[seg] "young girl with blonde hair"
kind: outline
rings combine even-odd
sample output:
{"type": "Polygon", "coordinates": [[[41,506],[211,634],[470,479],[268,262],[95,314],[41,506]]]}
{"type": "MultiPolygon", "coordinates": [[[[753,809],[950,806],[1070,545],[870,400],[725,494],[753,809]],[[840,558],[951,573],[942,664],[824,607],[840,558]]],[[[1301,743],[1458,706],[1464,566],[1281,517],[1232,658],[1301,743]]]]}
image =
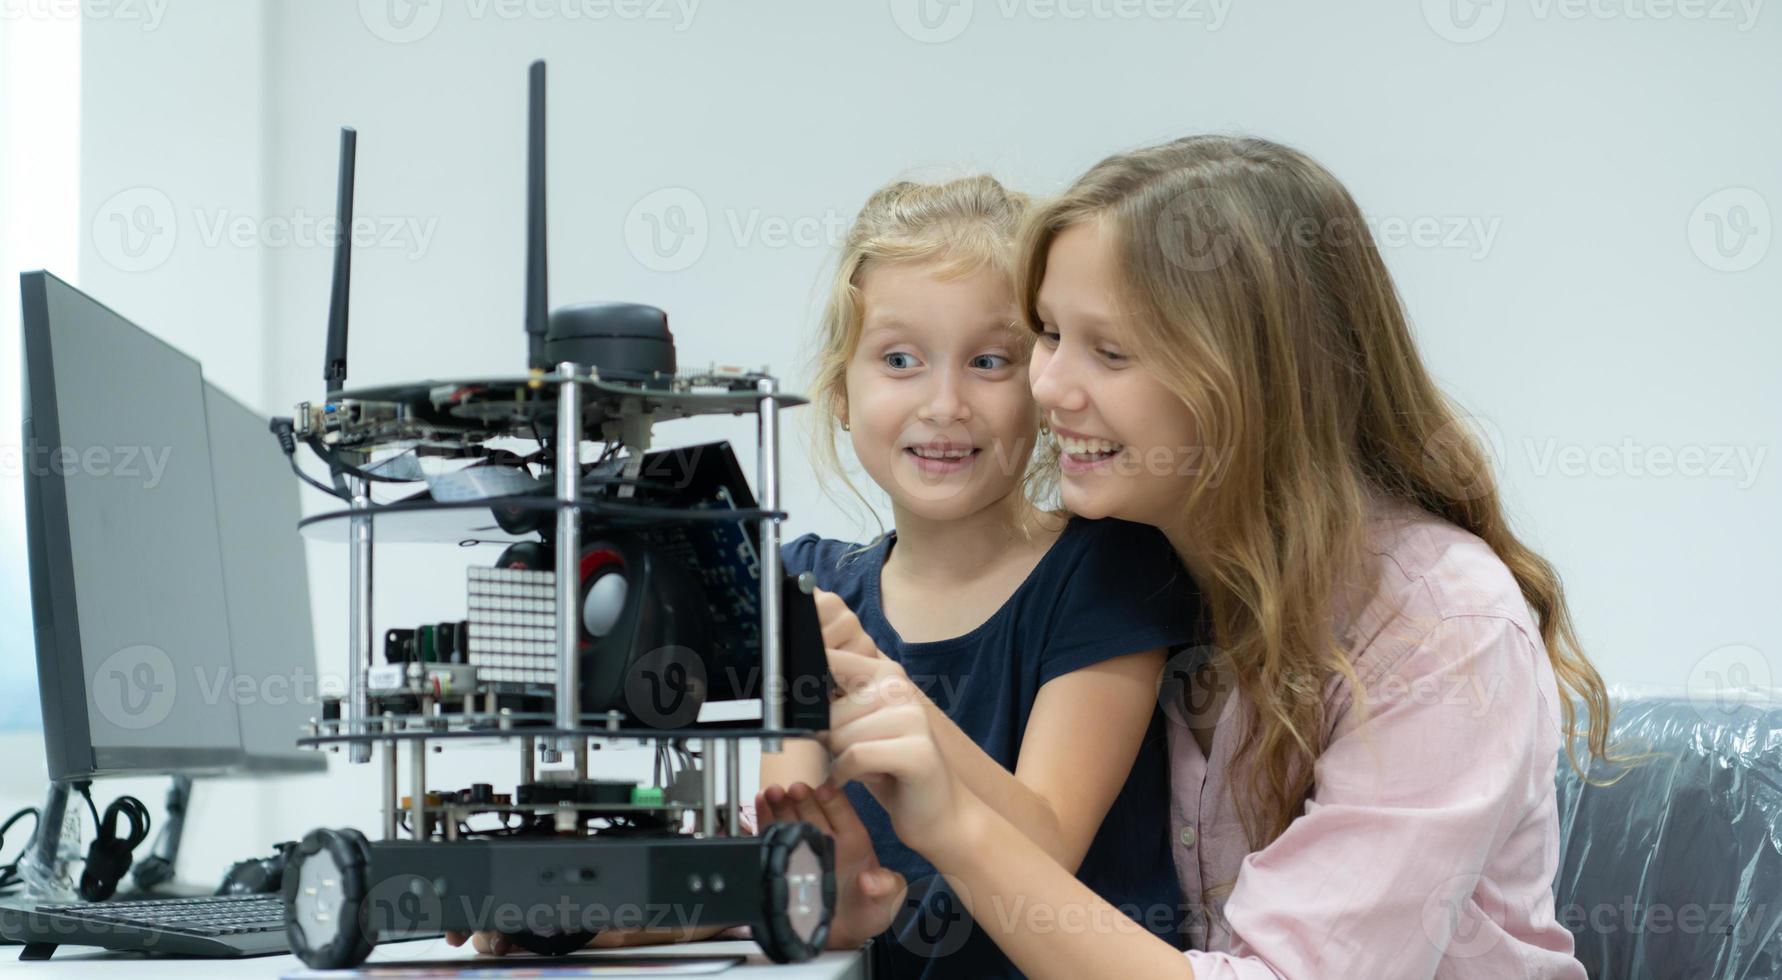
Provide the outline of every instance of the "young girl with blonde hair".
{"type": "MultiPolygon", "coordinates": [[[[787,571],[815,573],[833,671],[844,692],[892,677],[907,686],[906,708],[923,713],[949,766],[1015,832],[1106,899],[1148,915],[1171,942],[1178,936],[1180,896],[1168,862],[1166,742],[1153,695],[1167,649],[1195,639],[1199,600],[1165,539],[1153,529],[1121,521],[1075,519],[1044,504],[1056,459],[1034,449],[1043,427],[1025,378],[1033,338],[1018,326],[1012,249],[1026,200],[981,175],[938,184],[895,182],[870,197],[847,238],[823,317],[813,396],[821,455],[834,462],[834,434],[845,433],[862,468],[889,498],[895,528],[865,546],[806,535],[783,547],[787,571]],[[1136,591],[1120,579],[1129,570],[1149,584],[1136,591]]],[[[893,894],[876,863],[908,880],[913,894],[894,928],[877,945],[880,976],[997,976],[1014,972],[979,924],[947,909],[959,902],[922,857],[897,838],[884,811],[861,786],[846,789],[877,857],[838,869],[839,883],[868,898],[893,894]]],[[[794,742],[762,763],[764,818],[822,817],[822,804],[844,804],[833,792],[812,792],[825,778],[827,757],[820,744],[794,742]]],[[[844,898],[834,927],[839,945],[855,945],[885,928],[885,903],[844,898]]]]}

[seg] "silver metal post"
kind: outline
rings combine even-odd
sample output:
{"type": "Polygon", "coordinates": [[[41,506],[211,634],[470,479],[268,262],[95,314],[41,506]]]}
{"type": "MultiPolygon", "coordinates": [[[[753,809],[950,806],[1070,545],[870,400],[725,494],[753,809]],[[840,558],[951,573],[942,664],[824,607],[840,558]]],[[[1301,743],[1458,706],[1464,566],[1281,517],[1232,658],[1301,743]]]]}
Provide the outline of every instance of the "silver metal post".
{"type": "Polygon", "coordinates": [[[700,836],[707,837],[716,836],[716,763],[714,739],[701,739],[700,765],[701,771],[701,807],[700,836]]]}
{"type": "MultiPolygon", "coordinates": [[[[579,501],[580,471],[579,449],[582,438],[582,392],[577,377],[577,366],[569,361],[558,364],[559,388],[555,470],[558,502],[555,549],[557,677],[556,726],[561,729],[575,729],[579,723],[579,666],[577,658],[579,627],[579,511],[574,505],[579,501]]],[[[578,739],[582,747],[582,756],[585,761],[586,740],[578,739]]]]}
{"type": "MultiPolygon", "coordinates": [[[[344,732],[357,735],[366,733],[369,710],[367,687],[368,673],[373,665],[372,613],[373,541],[369,481],[357,476],[348,479],[352,510],[366,512],[352,517],[349,541],[349,640],[347,648],[350,652],[349,691],[344,718],[344,732]]],[[[354,743],[349,746],[348,758],[351,763],[369,763],[371,755],[370,745],[362,743],[354,743]]]]}
{"type": "Polygon", "coordinates": [[[533,737],[528,736],[521,739],[521,757],[519,783],[528,784],[536,781],[535,769],[536,751],[536,742],[533,737]]]}
{"type": "MultiPolygon", "coordinates": [[[[398,836],[399,787],[398,762],[399,743],[391,738],[383,744],[383,793],[384,797],[383,814],[383,840],[395,840],[398,836]]],[[[395,721],[392,713],[386,711],[383,716],[383,730],[387,733],[395,732],[395,721]]]]}
{"type": "Polygon", "coordinates": [[[411,785],[410,818],[410,838],[417,841],[426,839],[426,765],[427,745],[424,739],[417,738],[410,742],[410,781],[411,785]]]}
{"type": "Polygon", "coordinates": [[[733,738],[723,740],[726,750],[726,813],[727,831],[730,836],[741,836],[740,763],[740,740],[733,738]]]}
{"type": "MultiPolygon", "coordinates": [[[[777,518],[760,521],[759,563],[760,575],[762,658],[762,728],[770,732],[782,729],[784,700],[781,636],[781,595],[780,528],[777,518]]],[[[770,377],[757,381],[758,401],[758,480],[761,508],[771,512],[780,510],[779,465],[778,382],[770,377]]],[[[768,739],[763,742],[763,751],[779,752],[779,739],[768,739]]]]}

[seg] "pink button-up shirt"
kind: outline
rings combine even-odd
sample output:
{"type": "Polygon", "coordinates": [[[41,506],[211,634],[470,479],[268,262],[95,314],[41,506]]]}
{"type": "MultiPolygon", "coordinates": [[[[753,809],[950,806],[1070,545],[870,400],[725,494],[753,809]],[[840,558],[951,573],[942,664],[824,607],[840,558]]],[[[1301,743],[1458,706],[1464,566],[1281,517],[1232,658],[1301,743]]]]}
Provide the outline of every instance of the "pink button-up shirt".
{"type": "Polygon", "coordinates": [[[1366,693],[1361,706],[1339,679],[1327,686],[1327,736],[1310,799],[1282,836],[1257,852],[1248,847],[1237,812],[1232,761],[1236,731],[1248,707],[1235,692],[1224,705],[1206,758],[1189,730],[1169,711],[1173,785],[1172,830],[1177,871],[1186,901],[1199,904],[1190,924],[1188,957],[1198,980],[1245,980],[1321,978],[1585,978],[1569,932],[1555,921],[1552,885],[1559,858],[1554,769],[1561,742],[1556,679],[1537,628],[1510,572],[1480,539],[1422,511],[1393,506],[1380,509],[1370,526],[1378,590],[1339,612],[1340,635],[1366,693]]]}

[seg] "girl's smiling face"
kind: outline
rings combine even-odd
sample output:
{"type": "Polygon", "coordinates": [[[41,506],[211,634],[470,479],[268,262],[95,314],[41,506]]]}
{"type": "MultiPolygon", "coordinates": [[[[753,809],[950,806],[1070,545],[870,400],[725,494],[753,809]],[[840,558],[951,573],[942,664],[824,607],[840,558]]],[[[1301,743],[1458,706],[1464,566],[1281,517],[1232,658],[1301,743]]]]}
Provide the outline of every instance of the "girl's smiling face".
{"type": "Polygon", "coordinates": [[[1117,301],[1117,257],[1099,222],[1083,222],[1059,231],[1051,244],[1035,305],[1041,331],[1028,366],[1032,392],[1060,444],[1063,504],[1072,512],[1090,518],[1114,517],[1169,529],[1183,520],[1183,504],[1203,464],[1196,426],[1187,405],[1137,358],[1117,301]]]}
{"type": "Polygon", "coordinates": [[[933,263],[870,263],[862,272],[859,289],[863,317],[860,338],[847,366],[845,412],[855,453],[872,479],[890,495],[895,505],[913,515],[935,521],[963,519],[1003,499],[1019,487],[1035,445],[1039,418],[1022,369],[1027,350],[1017,327],[1013,291],[1007,277],[991,270],[949,276],[933,263]]]}

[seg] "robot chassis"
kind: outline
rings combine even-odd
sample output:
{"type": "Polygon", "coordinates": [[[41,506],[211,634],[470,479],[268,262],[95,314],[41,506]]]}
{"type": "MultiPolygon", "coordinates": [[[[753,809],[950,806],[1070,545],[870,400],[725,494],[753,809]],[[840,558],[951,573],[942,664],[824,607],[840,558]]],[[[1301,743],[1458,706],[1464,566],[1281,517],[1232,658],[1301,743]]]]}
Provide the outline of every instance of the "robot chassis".
{"type": "Polygon", "coordinates": [[[740,741],[757,740],[773,752],[782,738],[814,733],[784,723],[785,698],[763,689],[760,726],[695,725],[673,729],[638,726],[622,710],[585,714],[571,692],[581,690],[581,583],[576,575],[555,575],[555,712],[496,707],[493,691],[441,689],[440,668],[412,660],[399,695],[416,701],[412,712],[372,714],[374,533],[377,521],[447,509],[478,516],[500,507],[554,511],[554,568],[577,568],[584,536],[581,443],[594,425],[646,433],[649,418],[755,411],[759,420],[758,484],[765,519],[759,521],[761,678],[785,678],[782,613],[785,586],[778,555],[779,408],[802,403],[763,373],[677,378],[671,392],[604,382],[589,367],[566,362],[547,375],[343,392],[319,408],[300,406],[297,436],[355,443],[354,453],[368,458],[380,445],[412,451],[420,428],[433,451],[442,448],[442,422],[417,420],[420,399],[444,391],[477,391],[478,398],[455,408],[480,417],[452,435],[460,444],[529,432],[540,419],[554,415],[555,495],[480,499],[469,504],[417,502],[372,505],[367,476],[347,476],[352,507],[306,518],[305,529],[346,523],[352,657],[348,691],[337,717],[320,719],[300,746],[344,747],[355,764],[382,754],[382,840],[370,840],[353,829],[315,829],[301,841],[285,874],[288,930],[293,949],[311,967],[334,968],[358,964],[380,941],[495,928],[536,953],[567,953],[606,927],[749,925],[767,956],[781,962],[809,959],[823,946],[835,891],[830,841],[807,824],[776,824],[760,836],[740,836],[740,741]],[[572,761],[563,791],[550,800],[497,795],[481,785],[454,795],[428,791],[428,751],[491,740],[520,747],[520,787],[541,787],[535,762],[572,761]],[[589,742],[699,743],[697,799],[684,799],[692,780],[615,800],[610,785],[588,782],[589,742]],[[550,819],[551,834],[461,834],[468,820],[486,814],[550,819]],[[720,818],[715,761],[721,751],[727,776],[720,818]],[[623,832],[591,829],[589,823],[619,818],[623,832]],[[407,752],[407,798],[402,799],[398,758],[407,752]],[[690,816],[691,833],[676,829],[690,816]]]}

